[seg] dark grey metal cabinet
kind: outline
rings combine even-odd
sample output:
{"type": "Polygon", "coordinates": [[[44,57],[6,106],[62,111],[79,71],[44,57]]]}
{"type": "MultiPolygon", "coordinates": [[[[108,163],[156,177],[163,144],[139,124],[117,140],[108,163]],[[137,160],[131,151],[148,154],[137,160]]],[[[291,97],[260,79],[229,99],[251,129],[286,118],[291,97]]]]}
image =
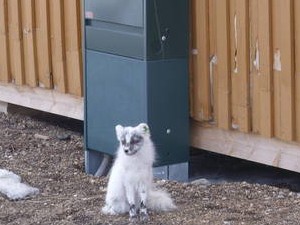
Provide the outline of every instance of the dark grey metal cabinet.
{"type": "Polygon", "coordinates": [[[189,122],[188,107],[188,0],[85,0],[85,136],[86,158],[86,169],[88,173],[94,173],[101,162],[103,154],[114,155],[118,144],[115,136],[114,127],[118,124],[134,126],[144,121],[149,124],[158,155],[156,166],[157,175],[164,178],[183,179],[187,178],[189,142],[188,127],[189,122]]]}

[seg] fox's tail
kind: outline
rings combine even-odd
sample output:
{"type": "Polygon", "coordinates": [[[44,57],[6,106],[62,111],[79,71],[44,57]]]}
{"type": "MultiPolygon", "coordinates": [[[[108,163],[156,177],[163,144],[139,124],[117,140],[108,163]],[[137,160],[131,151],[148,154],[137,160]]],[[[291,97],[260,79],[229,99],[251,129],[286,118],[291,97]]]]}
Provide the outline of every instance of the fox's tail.
{"type": "Polygon", "coordinates": [[[150,191],[148,198],[148,207],[153,210],[158,211],[171,211],[176,209],[177,208],[169,194],[162,190],[154,189],[150,191]]]}

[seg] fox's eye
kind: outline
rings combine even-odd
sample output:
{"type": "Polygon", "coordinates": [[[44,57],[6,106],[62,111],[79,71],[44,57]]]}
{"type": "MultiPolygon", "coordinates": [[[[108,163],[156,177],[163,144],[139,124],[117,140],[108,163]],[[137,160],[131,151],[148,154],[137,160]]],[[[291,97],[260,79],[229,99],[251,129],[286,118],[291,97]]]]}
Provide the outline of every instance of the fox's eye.
{"type": "Polygon", "coordinates": [[[127,144],[126,143],[126,140],[125,139],[121,139],[122,146],[123,145],[127,144]]]}
{"type": "Polygon", "coordinates": [[[139,143],[142,139],[142,137],[140,136],[133,136],[131,140],[130,139],[130,144],[135,144],[139,143]]]}

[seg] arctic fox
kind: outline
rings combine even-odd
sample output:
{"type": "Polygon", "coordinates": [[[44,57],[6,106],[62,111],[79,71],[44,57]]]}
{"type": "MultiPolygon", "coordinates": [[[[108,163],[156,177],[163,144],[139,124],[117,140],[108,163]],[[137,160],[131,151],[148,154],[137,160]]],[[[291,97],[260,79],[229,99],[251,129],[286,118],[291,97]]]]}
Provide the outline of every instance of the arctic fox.
{"type": "Polygon", "coordinates": [[[118,214],[129,213],[129,218],[135,220],[139,213],[141,220],[147,220],[149,217],[147,212],[147,208],[157,211],[168,211],[176,209],[175,205],[167,192],[155,188],[153,184],[153,175],[152,168],[155,157],[155,149],[150,137],[150,131],[148,125],[144,123],[142,123],[135,127],[122,127],[120,124],[115,127],[117,138],[120,144],[118,149],[116,158],[112,168],[108,184],[105,205],[102,209],[102,213],[113,215],[118,214]]]}

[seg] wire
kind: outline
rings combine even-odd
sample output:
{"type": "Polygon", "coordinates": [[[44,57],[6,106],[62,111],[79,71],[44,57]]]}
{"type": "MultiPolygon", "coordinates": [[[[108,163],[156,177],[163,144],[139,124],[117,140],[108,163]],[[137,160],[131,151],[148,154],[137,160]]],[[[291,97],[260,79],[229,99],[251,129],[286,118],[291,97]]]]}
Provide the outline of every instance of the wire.
{"type": "Polygon", "coordinates": [[[163,60],[165,57],[165,50],[164,45],[166,36],[162,36],[161,30],[160,27],[161,26],[158,13],[158,9],[156,0],[154,0],[153,3],[154,3],[154,7],[155,21],[156,27],[158,34],[158,38],[160,45],[160,49],[155,53],[158,55],[162,55],[163,60]]]}

